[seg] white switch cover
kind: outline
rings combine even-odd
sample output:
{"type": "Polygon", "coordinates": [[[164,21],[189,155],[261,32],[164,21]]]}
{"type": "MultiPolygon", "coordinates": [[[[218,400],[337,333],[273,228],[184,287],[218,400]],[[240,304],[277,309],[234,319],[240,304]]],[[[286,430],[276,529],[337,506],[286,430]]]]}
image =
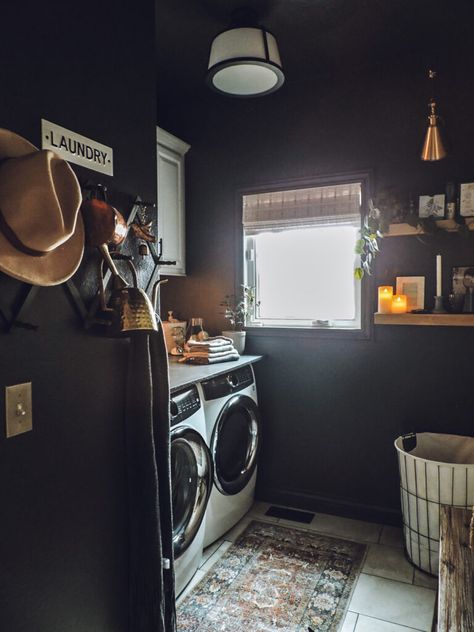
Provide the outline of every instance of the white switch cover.
{"type": "Polygon", "coordinates": [[[25,383],[6,387],[5,399],[6,407],[6,432],[7,438],[32,430],[32,382],[25,383]]]}

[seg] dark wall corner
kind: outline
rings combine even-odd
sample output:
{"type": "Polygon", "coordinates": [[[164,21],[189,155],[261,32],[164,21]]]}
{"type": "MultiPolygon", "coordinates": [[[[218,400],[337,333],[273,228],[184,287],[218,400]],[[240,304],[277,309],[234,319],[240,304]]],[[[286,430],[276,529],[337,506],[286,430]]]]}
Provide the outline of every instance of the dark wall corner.
{"type": "MultiPolygon", "coordinates": [[[[41,288],[23,319],[38,326],[37,331],[16,328],[9,334],[0,333],[0,408],[6,385],[33,381],[33,432],[6,439],[3,413],[0,419],[0,495],[2,519],[0,523],[0,629],[18,632],[87,632],[94,630],[121,632],[128,630],[127,611],[128,571],[126,494],[123,410],[128,343],[85,333],[62,288],[41,288]]],[[[154,0],[142,0],[138,3],[85,2],[56,4],[50,10],[36,3],[14,4],[5,9],[3,33],[0,44],[3,61],[0,72],[3,97],[0,104],[0,124],[40,145],[40,122],[42,117],[114,148],[115,176],[111,178],[73,167],[81,180],[88,178],[107,184],[112,194],[156,199],[156,110],[154,0]]],[[[19,284],[0,274],[0,307],[8,311],[19,284]]]]}

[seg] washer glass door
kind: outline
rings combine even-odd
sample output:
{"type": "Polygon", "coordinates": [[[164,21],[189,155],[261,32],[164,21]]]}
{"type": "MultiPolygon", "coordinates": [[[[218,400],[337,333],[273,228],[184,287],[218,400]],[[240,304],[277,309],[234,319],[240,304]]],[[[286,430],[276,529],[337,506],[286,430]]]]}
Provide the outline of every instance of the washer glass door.
{"type": "Polygon", "coordinates": [[[171,471],[173,518],[173,539],[174,553],[176,560],[189,547],[197,533],[204,517],[212,485],[212,461],[210,452],[202,436],[192,428],[185,426],[172,429],[171,436],[171,471]]]}
{"type": "Polygon", "coordinates": [[[225,404],[216,423],[212,437],[211,446],[215,470],[214,482],[222,493],[231,495],[236,494],[246,487],[254,472],[257,464],[257,457],[260,439],[260,418],[256,402],[246,395],[236,395],[225,404]]]}

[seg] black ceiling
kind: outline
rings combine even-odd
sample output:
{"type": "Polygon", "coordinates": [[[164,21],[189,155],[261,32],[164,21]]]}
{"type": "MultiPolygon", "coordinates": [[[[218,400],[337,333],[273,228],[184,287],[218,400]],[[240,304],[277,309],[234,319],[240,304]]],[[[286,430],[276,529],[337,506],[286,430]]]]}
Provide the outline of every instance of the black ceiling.
{"type": "Polygon", "coordinates": [[[273,0],[157,0],[158,89],[188,94],[203,88],[210,44],[214,36],[229,25],[232,10],[243,5],[255,8],[259,13],[261,22],[277,36],[287,83],[315,80],[328,74],[340,76],[342,81],[345,75],[374,67],[390,72],[409,63],[415,64],[423,74],[429,66],[435,66],[441,75],[444,67],[452,67],[453,54],[471,67],[474,44],[474,0],[469,0],[273,0]]]}

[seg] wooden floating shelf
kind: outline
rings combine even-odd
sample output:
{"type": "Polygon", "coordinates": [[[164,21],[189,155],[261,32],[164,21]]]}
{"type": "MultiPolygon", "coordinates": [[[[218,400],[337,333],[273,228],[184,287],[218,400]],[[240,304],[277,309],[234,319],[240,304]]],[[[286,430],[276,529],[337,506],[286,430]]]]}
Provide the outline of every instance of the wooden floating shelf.
{"type": "Polygon", "coordinates": [[[379,325],[399,325],[422,326],[446,326],[469,327],[474,327],[474,314],[453,314],[449,313],[443,314],[414,314],[410,313],[402,314],[390,314],[374,313],[374,324],[379,325]]]}
{"type": "Polygon", "coordinates": [[[397,224],[390,224],[388,232],[384,232],[384,237],[394,237],[401,236],[418,235],[425,234],[421,227],[415,227],[407,223],[399,223],[397,224]]]}
{"type": "MultiPolygon", "coordinates": [[[[390,224],[388,232],[384,233],[384,237],[393,237],[419,235],[427,234],[420,226],[413,226],[407,223],[396,223],[394,224],[390,224]]],[[[460,225],[454,220],[446,219],[436,220],[436,224],[439,228],[448,232],[455,232],[458,230],[460,225]]],[[[474,230],[474,218],[466,218],[466,223],[469,229],[470,230],[474,230]]]]}

